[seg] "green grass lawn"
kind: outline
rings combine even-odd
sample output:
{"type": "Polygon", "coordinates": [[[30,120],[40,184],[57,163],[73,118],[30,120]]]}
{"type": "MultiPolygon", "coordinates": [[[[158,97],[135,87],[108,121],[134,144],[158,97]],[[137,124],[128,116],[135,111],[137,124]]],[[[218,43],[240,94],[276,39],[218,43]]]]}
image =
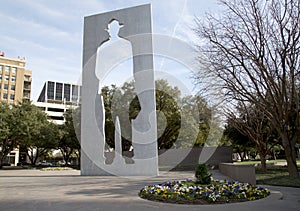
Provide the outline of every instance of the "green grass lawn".
{"type": "MultiPolygon", "coordinates": [[[[268,185],[280,186],[295,187],[300,188],[300,177],[295,178],[289,177],[289,174],[287,168],[284,164],[287,160],[268,160],[267,163],[267,172],[265,173],[262,172],[259,167],[256,167],[256,176],[257,184],[268,185]],[[275,164],[283,164],[282,166],[275,164]]],[[[246,161],[242,162],[235,162],[235,164],[246,165],[248,164],[253,165],[259,165],[261,161],[246,161]]],[[[297,160],[297,164],[300,172],[300,160],[297,160]]]]}
{"type": "Polygon", "coordinates": [[[286,167],[279,167],[281,168],[268,169],[266,173],[262,173],[260,169],[256,169],[256,176],[257,184],[271,185],[280,186],[295,187],[300,188],[300,177],[294,178],[290,177],[286,167]]]}
{"type": "MultiPolygon", "coordinates": [[[[241,162],[237,161],[239,162],[234,162],[234,164],[248,165],[252,164],[253,165],[262,163],[258,160],[256,161],[245,161],[241,162]]],[[[273,164],[286,162],[287,161],[283,159],[280,159],[276,160],[267,160],[266,163],[269,164],[273,164]]],[[[297,160],[297,165],[300,166],[300,160],[297,160]]]]}

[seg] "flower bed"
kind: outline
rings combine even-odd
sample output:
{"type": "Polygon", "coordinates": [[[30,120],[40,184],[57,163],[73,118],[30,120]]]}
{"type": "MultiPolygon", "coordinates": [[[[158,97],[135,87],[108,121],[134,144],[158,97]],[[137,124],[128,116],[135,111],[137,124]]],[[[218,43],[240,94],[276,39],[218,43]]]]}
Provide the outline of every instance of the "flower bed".
{"type": "Polygon", "coordinates": [[[41,171],[60,171],[71,170],[75,170],[73,168],[67,167],[49,167],[45,168],[42,168],[41,171]]]}
{"type": "Polygon", "coordinates": [[[220,181],[216,180],[211,182],[211,184],[207,185],[200,185],[191,180],[175,181],[168,181],[161,184],[156,185],[146,186],[140,190],[139,195],[142,198],[150,200],[166,202],[173,203],[203,204],[216,203],[230,203],[235,202],[250,201],[260,199],[265,197],[269,195],[270,191],[268,189],[248,184],[249,183],[241,183],[230,181],[220,181]]]}

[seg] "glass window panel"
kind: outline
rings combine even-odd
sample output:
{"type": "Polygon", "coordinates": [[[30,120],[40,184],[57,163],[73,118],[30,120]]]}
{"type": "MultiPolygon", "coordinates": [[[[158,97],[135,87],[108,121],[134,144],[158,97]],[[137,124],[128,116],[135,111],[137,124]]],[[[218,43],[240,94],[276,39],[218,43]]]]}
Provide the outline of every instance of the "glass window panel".
{"type": "Polygon", "coordinates": [[[12,73],[14,73],[15,74],[17,70],[17,68],[16,67],[12,67],[12,73]]]}
{"type": "Polygon", "coordinates": [[[78,98],[78,86],[74,85],[72,85],[72,102],[77,102],[78,98]]]}
{"type": "Polygon", "coordinates": [[[63,84],[61,83],[56,83],[56,89],[55,100],[59,100],[62,101],[62,92],[63,84]]]}
{"type": "Polygon", "coordinates": [[[5,69],[6,72],[9,72],[10,70],[10,66],[6,66],[5,69]]]}
{"type": "Polygon", "coordinates": [[[70,84],[64,84],[64,98],[66,101],[70,101],[70,84]]]}
{"type": "Polygon", "coordinates": [[[48,83],[47,98],[50,99],[52,99],[53,101],[54,97],[54,84],[56,83],[52,82],[48,82],[48,83]]]}

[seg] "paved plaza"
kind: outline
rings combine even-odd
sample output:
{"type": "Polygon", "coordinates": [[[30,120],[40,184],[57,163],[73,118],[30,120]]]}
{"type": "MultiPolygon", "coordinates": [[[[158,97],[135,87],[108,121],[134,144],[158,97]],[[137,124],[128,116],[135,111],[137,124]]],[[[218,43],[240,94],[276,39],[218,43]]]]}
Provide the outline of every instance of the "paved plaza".
{"type": "MultiPolygon", "coordinates": [[[[228,210],[232,211],[239,210],[263,211],[270,210],[287,210],[291,211],[300,209],[300,189],[294,188],[267,186],[271,191],[271,195],[267,198],[255,201],[238,203],[214,205],[185,205],[154,202],[142,199],[138,197],[138,191],[146,185],[154,184],[171,179],[193,179],[193,172],[182,171],[174,172],[160,172],[160,176],[156,177],[144,177],[140,176],[130,177],[104,176],[80,176],[80,171],[51,171],[29,170],[0,170],[0,210],[6,211],[13,210],[44,210],[53,210],[57,211],[62,210],[140,210],[218,210],[228,210]]],[[[217,171],[213,171],[213,177],[221,179],[225,178],[217,171]]]]}

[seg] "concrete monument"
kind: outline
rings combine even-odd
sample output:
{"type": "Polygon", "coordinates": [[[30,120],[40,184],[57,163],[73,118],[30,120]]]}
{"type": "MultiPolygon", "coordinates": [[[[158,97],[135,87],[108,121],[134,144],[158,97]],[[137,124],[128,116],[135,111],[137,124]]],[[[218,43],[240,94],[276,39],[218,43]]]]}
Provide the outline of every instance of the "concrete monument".
{"type": "Polygon", "coordinates": [[[140,175],[154,176],[158,174],[157,136],[155,94],[153,66],[153,59],[151,21],[151,8],[149,4],[85,17],[84,24],[83,59],[82,86],[81,133],[81,175],[119,175],[123,176],[140,175]],[[134,155],[132,164],[126,164],[122,154],[121,137],[122,133],[118,116],[115,120],[115,156],[112,164],[106,164],[104,155],[105,151],[105,116],[103,100],[99,91],[99,81],[111,70],[112,66],[122,58],[117,56],[112,58],[101,56],[100,48],[111,39],[108,30],[109,24],[116,20],[121,28],[118,34],[119,39],[123,39],[130,44],[130,50],[129,54],[132,55],[133,67],[132,73],[135,85],[135,89],[141,108],[141,110],[137,117],[131,122],[132,130],[132,143],[134,155]],[[96,73],[96,69],[100,69],[100,72],[96,73]],[[101,58],[98,63],[97,57],[101,58]]]}

